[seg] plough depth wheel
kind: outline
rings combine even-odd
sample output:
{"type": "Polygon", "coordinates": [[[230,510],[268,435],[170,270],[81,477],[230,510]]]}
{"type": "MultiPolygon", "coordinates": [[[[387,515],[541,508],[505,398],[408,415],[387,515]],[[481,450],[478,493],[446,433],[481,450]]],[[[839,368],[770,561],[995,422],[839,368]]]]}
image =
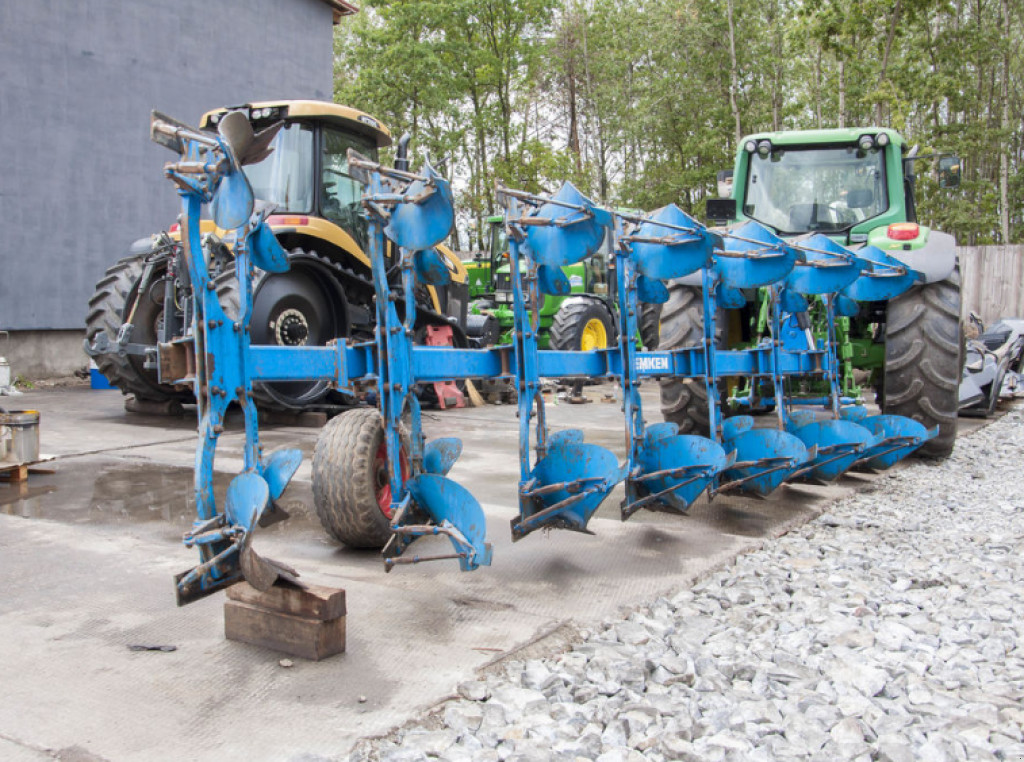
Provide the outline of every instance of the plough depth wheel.
{"type": "MultiPolygon", "coordinates": [[[[387,461],[383,422],[378,410],[366,408],[345,412],[331,420],[322,431],[317,441],[312,462],[312,487],[316,512],[323,526],[331,536],[351,548],[382,549],[391,536],[390,521],[391,488],[388,482],[387,461]]],[[[409,478],[409,467],[403,452],[402,464],[403,479],[409,478]]],[[[403,451],[408,450],[403,441],[403,451]]]]}

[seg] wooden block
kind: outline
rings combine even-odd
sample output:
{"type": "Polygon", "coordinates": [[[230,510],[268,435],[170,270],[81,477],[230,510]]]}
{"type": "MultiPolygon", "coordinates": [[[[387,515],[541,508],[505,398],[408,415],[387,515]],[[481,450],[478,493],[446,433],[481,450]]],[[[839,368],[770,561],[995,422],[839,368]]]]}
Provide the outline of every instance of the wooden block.
{"type": "Polygon", "coordinates": [[[27,480],[29,472],[29,468],[26,464],[8,467],[4,466],[0,472],[0,480],[15,482],[21,482],[27,480]]]}
{"type": "Polygon", "coordinates": [[[315,585],[300,587],[279,581],[267,591],[262,593],[244,581],[228,588],[227,595],[229,599],[261,607],[269,610],[297,616],[325,621],[334,620],[347,614],[346,607],[345,590],[315,585]]]}
{"type": "Polygon", "coordinates": [[[227,600],[224,607],[225,635],[227,639],[268,648],[284,653],[316,661],[345,651],[346,639],[346,620],[344,616],[328,621],[324,621],[287,614],[234,600],[227,600]]]}

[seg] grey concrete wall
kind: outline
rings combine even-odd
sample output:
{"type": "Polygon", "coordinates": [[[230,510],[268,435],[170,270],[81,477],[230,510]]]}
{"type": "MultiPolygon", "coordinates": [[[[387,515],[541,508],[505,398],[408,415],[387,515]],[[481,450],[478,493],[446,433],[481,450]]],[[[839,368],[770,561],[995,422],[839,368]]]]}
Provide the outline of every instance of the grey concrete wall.
{"type": "Polygon", "coordinates": [[[160,170],[171,154],[148,140],[149,113],[153,107],[193,125],[210,108],[256,100],[288,98],[331,99],[333,70],[332,13],[321,0],[1,0],[0,5],[0,330],[83,328],[88,298],[105,268],[125,254],[131,242],[169,226],[178,214],[177,195],[160,170]]]}
{"type": "Polygon", "coordinates": [[[70,376],[88,367],[89,359],[82,350],[85,334],[84,330],[35,330],[10,332],[9,341],[0,334],[0,357],[5,357],[10,366],[12,380],[18,377],[35,380],[70,376]]]}

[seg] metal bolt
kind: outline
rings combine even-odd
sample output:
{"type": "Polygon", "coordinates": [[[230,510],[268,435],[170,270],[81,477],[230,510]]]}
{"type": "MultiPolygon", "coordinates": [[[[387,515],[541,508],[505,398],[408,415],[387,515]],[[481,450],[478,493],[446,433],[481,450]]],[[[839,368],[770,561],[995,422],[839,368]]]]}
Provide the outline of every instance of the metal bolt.
{"type": "Polygon", "coordinates": [[[217,424],[212,427],[213,434],[218,435],[223,433],[224,429],[223,425],[217,424]]]}

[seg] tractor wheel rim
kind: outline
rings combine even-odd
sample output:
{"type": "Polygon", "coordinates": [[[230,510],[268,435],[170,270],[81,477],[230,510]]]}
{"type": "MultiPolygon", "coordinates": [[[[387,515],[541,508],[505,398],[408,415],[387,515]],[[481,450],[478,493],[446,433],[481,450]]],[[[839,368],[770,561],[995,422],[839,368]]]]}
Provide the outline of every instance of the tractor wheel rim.
{"type": "MultiPolygon", "coordinates": [[[[393,516],[393,511],[391,507],[392,499],[392,492],[390,483],[386,442],[381,442],[376,453],[373,466],[374,470],[375,491],[376,501],[383,515],[390,520],[393,516]]],[[[407,481],[410,475],[408,463],[404,449],[400,450],[401,476],[403,483],[407,481]]]]}
{"type": "Polygon", "coordinates": [[[606,328],[601,320],[595,318],[588,321],[583,328],[581,340],[581,347],[582,351],[588,351],[596,349],[604,349],[608,345],[606,328]]]}

